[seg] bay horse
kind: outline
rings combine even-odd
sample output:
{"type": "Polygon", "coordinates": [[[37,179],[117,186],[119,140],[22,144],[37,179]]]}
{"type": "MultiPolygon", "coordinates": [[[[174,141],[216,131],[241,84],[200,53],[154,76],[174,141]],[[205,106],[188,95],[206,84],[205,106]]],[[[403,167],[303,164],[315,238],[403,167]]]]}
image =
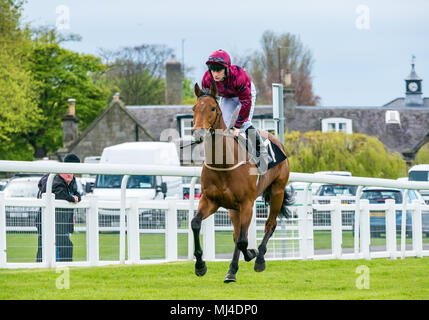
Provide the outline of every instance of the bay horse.
{"type": "MultiPolygon", "coordinates": [[[[239,143],[233,135],[228,133],[217,99],[217,87],[213,83],[210,89],[201,90],[197,83],[193,89],[198,101],[193,107],[194,125],[192,131],[204,141],[205,157],[201,175],[201,195],[197,211],[191,223],[194,238],[195,274],[202,277],[207,271],[206,263],[202,258],[202,252],[199,235],[202,221],[217,211],[220,206],[229,210],[230,218],[234,228],[233,237],[235,248],[228,272],[224,280],[225,283],[236,281],[240,252],[243,253],[245,261],[249,262],[256,257],[254,268],[256,272],[264,271],[266,266],[264,257],[267,249],[267,242],[274,232],[277,224],[276,218],[280,214],[287,216],[288,212],[287,206],[293,204],[293,192],[286,192],[286,186],[289,178],[290,170],[289,163],[287,158],[258,178],[257,174],[250,174],[256,171],[256,167],[245,152],[245,161],[240,161],[239,143]],[[270,207],[269,216],[265,224],[265,233],[258,249],[248,249],[248,229],[251,222],[255,199],[263,193],[265,200],[269,199],[270,207]],[[223,133],[220,138],[223,143],[221,156],[215,154],[217,149],[219,154],[219,146],[216,147],[215,141],[219,141],[219,133],[223,133]],[[233,160],[227,162],[228,157],[233,160]],[[219,161],[212,161],[215,157],[219,161]]],[[[279,140],[269,133],[261,131],[261,135],[267,138],[278,146],[286,156],[284,147],[279,140]]]]}

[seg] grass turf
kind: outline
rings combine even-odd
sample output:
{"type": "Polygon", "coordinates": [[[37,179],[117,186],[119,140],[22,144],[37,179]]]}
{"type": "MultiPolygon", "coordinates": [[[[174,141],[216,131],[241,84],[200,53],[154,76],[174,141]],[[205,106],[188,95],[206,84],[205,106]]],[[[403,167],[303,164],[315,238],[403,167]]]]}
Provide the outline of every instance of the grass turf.
{"type": "Polygon", "coordinates": [[[253,263],[240,262],[236,283],[224,284],[223,279],[227,271],[229,262],[207,262],[208,272],[202,279],[194,275],[194,262],[178,262],[155,265],[121,265],[101,267],[69,267],[70,289],[57,289],[56,285],[59,277],[64,276],[63,272],[57,273],[55,269],[0,269],[0,299],[66,299],[70,300],[79,299],[87,300],[98,299],[133,299],[156,300],[162,299],[211,300],[260,299],[264,300],[315,299],[429,299],[429,278],[427,274],[429,257],[422,258],[357,260],[285,261],[267,261],[267,270],[261,273],[253,272],[253,263]],[[357,289],[356,282],[360,276],[356,271],[360,265],[367,266],[369,271],[369,289],[357,289]]]}

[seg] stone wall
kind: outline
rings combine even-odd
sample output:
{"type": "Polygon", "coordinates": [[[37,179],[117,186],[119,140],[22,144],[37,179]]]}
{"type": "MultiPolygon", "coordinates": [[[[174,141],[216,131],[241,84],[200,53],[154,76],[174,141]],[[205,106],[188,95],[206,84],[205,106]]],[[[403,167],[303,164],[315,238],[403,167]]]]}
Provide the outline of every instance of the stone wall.
{"type": "MultiPolygon", "coordinates": [[[[100,156],[104,148],[110,146],[126,142],[136,141],[136,123],[123,109],[119,107],[119,104],[115,104],[111,109],[110,107],[104,115],[93,122],[93,123],[81,136],[77,142],[71,146],[70,151],[76,153],[82,160],[86,157],[91,156],[100,156]]],[[[138,141],[152,141],[152,139],[145,134],[143,130],[139,127],[138,132],[138,141]]]]}

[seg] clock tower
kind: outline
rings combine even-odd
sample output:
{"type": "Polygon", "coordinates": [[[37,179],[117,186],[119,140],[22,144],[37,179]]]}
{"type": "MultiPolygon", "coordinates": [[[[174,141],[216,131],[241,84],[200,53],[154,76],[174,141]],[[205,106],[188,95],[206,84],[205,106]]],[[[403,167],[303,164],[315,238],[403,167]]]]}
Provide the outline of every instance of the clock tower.
{"type": "Polygon", "coordinates": [[[413,54],[411,64],[411,71],[409,75],[405,80],[406,91],[405,102],[405,106],[423,106],[422,89],[422,80],[415,71],[415,57],[413,54]]]}

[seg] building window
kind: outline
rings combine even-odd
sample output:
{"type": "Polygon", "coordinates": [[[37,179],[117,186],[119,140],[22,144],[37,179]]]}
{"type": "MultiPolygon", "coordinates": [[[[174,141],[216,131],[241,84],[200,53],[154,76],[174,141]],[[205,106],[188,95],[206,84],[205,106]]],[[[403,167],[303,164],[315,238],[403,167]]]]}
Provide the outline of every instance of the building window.
{"type": "Polygon", "coordinates": [[[322,119],[322,132],[343,132],[349,134],[353,133],[352,128],[352,121],[351,119],[341,118],[325,118],[327,119],[322,119]]]}
{"type": "Polygon", "coordinates": [[[261,120],[259,119],[252,119],[252,123],[255,129],[262,130],[261,120]]]}
{"type": "Polygon", "coordinates": [[[276,121],[269,119],[264,119],[263,122],[263,130],[268,132],[274,135],[278,134],[277,133],[277,126],[276,121]]]}
{"type": "Polygon", "coordinates": [[[192,136],[192,131],[191,131],[194,125],[193,120],[193,118],[182,118],[181,121],[181,137],[183,138],[192,136]]]}
{"type": "Polygon", "coordinates": [[[400,124],[400,116],[399,111],[393,110],[387,110],[385,116],[385,120],[386,124],[400,124]]]}

